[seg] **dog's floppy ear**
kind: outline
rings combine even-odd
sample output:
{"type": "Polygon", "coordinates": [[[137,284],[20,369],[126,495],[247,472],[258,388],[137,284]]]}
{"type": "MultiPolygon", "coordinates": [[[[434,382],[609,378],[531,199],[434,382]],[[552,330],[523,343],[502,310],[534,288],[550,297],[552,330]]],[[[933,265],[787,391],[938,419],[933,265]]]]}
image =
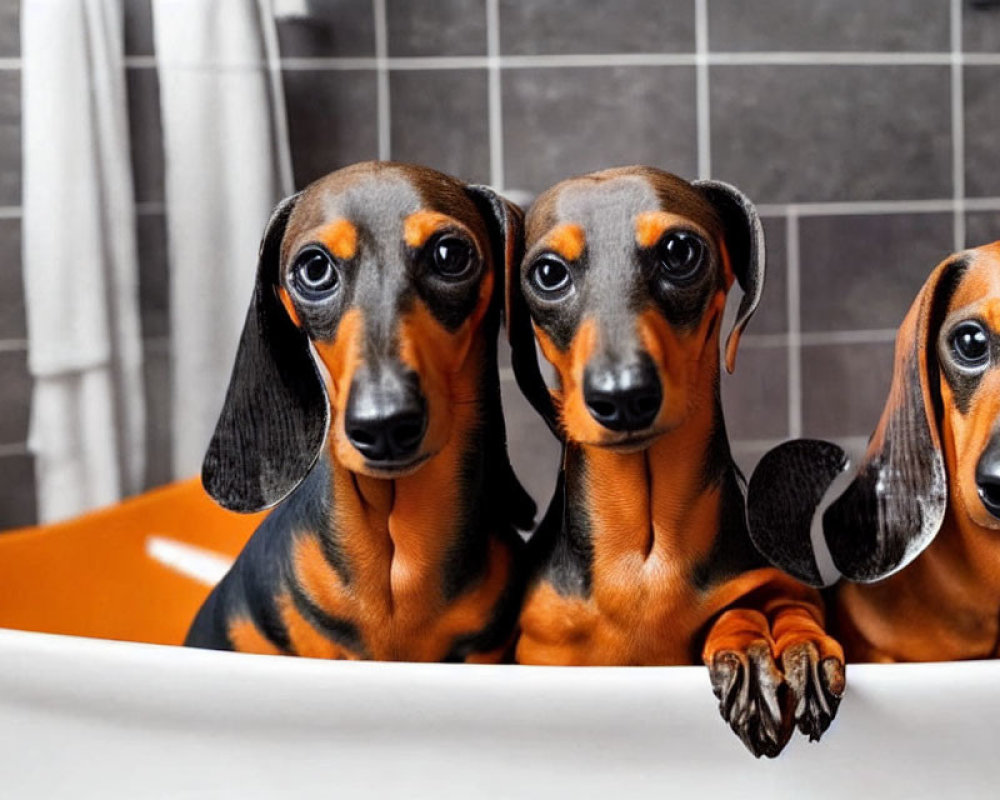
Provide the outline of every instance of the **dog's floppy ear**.
{"type": "Polygon", "coordinates": [[[812,528],[818,521],[835,568],[847,579],[858,582],[878,581],[905,567],[929,545],[939,530],[947,507],[948,487],[938,424],[940,409],[936,339],[949,303],[966,263],[961,257],[940,264],[925,283],[904,320],[897,335],[892,384],[883,414],[857,470],[848,474],[843,452],[835,444],[813,441],[788,442],[763,456],[748,486],[747,518],[752,540],[768,561],[803,581],[817,586],[823,583],[812,549],[812,528]],[[838,497],[838,485],[850,481],[838,497]]]}
{"type": "Polygon", "coordinates": [[[818,587],[825,584],[814,551],[812,530],[817,512],[822,513],[821,506],[828,495],[836,497],[840,482],[836,480],[848,470],[848,460],[844,451],[835,444],[819,440],[798,439],[785,442],[764,454],[755,468],[747,487],[746,514],[749,534],[754,546],[770,563],[804,583],[818,587]]]}
{"type": "Polygon", "coordinates": [[[736,319],[727,338],[725,353],[726,371],[733,373],[740,337],[759,303],[763,288],[765,273],[765,249],[763,227],[755,207],[748,197],[735,187],[720,181],[705,180],[692,183],[708,199],[720,217],[724,226],[726,247],[735,276],[743,292],[736,319]]]}
{"type": "Polygon", "coordinates": [[[287,496],[309,472],[318,457],[329,427],[329,407],[323,383],[312,357],[307,336],[292,322],[278,296],[281,242],[288,219],[298,198],[298,194],[282,201],[272,213],[261,244],[255,285],[222,411],[203,463],[202,482],[209,494],[224,508],[248,513],[273,506],[287,496]]]}
{"type": "MultiPolygon", "coordinates": [[[[505,276],[512,263],[518,263],[523,253],[523,216],[519,208],[500,197],[489,187],[478,185],[468,185],[465,190],[476,206],[486,225],[489,236],[495,280],[494,287],[494,299],[499,307],[505,295],[505,276]]],[[[519,482],[510,464],[507,449],[506,430],[500,400],[499,378],[495,369],[497,327],[492,327],[492,356],[494,368],[489,378],[493,389],[488,396],[488,432],[494,446],[504,456],[501,474],[494,478],[500,487],[501,511],[517,528],[530,531],[534,526],[535,503],[519,482]]],[[[492,460],[490,468],[500,468],[499,460],[492,460]]]]}
{"type": "Polygon", "coordinates": [[[898,332],[892,383],[886,406],[852,484],[824,513],[823,528],[834,564],[847,579],[860,582],[878,581],[904,567],[929,545],[939,530],[947,507],[948,487],[939,429],[940,403],[936,340],[952,296],[967,262],[959,256],[939,264],[922,288],[898,332]]]}
{"type": "Polygon", "coordinates": [[[519,209],[501,198],[487,187],[471,186],[467,188],[478,201],[489,205],[495,218],[500,220],[507,233],[505,237],[506,246],[502,256],[504,289],[505,293],[504,314],[511,351],[512,366],[519,388],[554,433],[559,436],[557,417],[550,392],[542,376],[538,363],[530,317],[520,286],[520,266],[524,254],[523,215],[519,209]]]}

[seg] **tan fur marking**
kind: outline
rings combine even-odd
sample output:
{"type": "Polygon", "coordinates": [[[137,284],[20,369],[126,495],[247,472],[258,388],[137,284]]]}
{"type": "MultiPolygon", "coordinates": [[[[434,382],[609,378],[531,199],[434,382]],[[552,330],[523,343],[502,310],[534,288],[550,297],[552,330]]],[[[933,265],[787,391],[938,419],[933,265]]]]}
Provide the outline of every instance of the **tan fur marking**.
{"type": "Polygon", "coordinates": [[[407,216],[404,221],[404,239],[407,245],[413,248],[421,247],[435,232],[445,227],[456,224],[455,220],[449,216],[436,211],[421,210],[407,216]]]}
{"type": "Polygon", "coordinates": [[[282,655],[281,651],[272,644],[259,630],[251,620],[243,618],[233,619],[229,624],[227,632],[231,643],[236,651],[250,653],[269,655],[282,655]]]}
{"type": "Polygon", "coordinates": [[[330,440],[333,445],[336,460],[349,469],[357,470],[363,467],[364,459],[347,440],[345,428],[344,415],[354,374],[361,362],[361,340],[364,328],[364,319],[361,310],[355,307],[348,310],[339,321],[336,338],[330,342],[314,341],[314,346],[328,377],[328,390],[332,414],[330,440]]]}
{"type": "Polygon", "coordinates": [[[333,221],[322,227],[317,233],[317,237],[336,258],[344,260],[351,260],[356,254],[357,249],[358,233],[356,227],[348,220],[341,218],[333,221]]]}
{"type": "Polygon", "coordinates": [[[312,658],[335,659],[341,657],[341,650],[325,636],[316,630],[301,614],[295,606],[291,596],[286,593],[277,598],[277,606],[294,652],[300,656],[312,658]]]}
{"type": "Polygon", "coordinates": [[[296,578],[308,597],[320,608],[332,616],[348,618],[351,608],[351,597],[342,584],[339,576],[327,560],[318,537],[314,535],[304,535],[296,538],[292,553],[292,562],[296,578]]]}
{"type": "Polygon", "coordinates": [[[301,322],[293,303],[288,292],[284,287],[279,287],[279,298],[290,318],[296,327],[301,327],[301,322]]]}
{"type": "Polygon", "coordinates": [[[560,255],[568,261],[575,261],[580,258],[585,248],[586,240],[582,226],[572,223],[566,223],[556,227],[544,238],[547,247],[560,255]]]}

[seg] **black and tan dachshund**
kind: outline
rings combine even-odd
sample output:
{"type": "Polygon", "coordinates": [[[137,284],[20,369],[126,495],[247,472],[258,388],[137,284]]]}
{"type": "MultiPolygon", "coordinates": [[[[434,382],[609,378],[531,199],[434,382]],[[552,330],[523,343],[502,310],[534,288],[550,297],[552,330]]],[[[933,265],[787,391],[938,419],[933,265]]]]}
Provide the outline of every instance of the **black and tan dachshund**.
{"type": "Polygon", "coordinates": [[[276,505],[199,612],[187,637],[188,646],[329,658],[431,661],[496,661],[509,649],[524,586],[523,545],[515,527],[530,528],[535,506],[514,478],[507,456],[496,359],[504,270],[521,253],[521,213],[485,187],[468,186],[430,169],[391,163],[363,163],[332,173],[282,202],[271,216],[261,246],[256,283],[224,407],[202,468],[205,488],[224,507],[248,512],[276,505]]]}
{"type": "Polygon", "coordinates": [[[848,580],[832,589],[835,627],[851,661],[935,661],[1000,657],[1000,307],[1000,242],[952,255],[933,269],[898,331],[891,389],[882,416],[858,468],[849,470],[843,450],[833,444],[808,439],[786,443],[765,456],[754,473],[749,496],[751,532],[772,561],[808,583],[823,583],[813,551],[813,526],[820,528],[835,565],[848,580]]]}
{"type": "Polygon", "coordinates": [[[555,498],[533,543],[543,564],[526,597],[515,656],[523,664],[660,665],[706,663],[724,717],[754,755],[777,756],[796,727],[818,739],[835,714],[846,681],[841,647],[826,632],[820,595],[767,565],[750,542],[745,524],[742,478],[731,457],[719,399],[719,336],[728,289],[737,280],[745,293],[727,347],[727,367],[732,370],[740,333],[757,307],[764,275],[763,232],[752,204],[737,190],[716,181],[690,183],[654,168],[632,167],[599,172],[559,183],[539,196],[526,221],[526,254],[519,272],[508,276],[508,323],[518,384],[565,444],[563,468],[555,498]],[[535,340],[557,373],[559,388],[549,393],[535,357],[535,340]]]}

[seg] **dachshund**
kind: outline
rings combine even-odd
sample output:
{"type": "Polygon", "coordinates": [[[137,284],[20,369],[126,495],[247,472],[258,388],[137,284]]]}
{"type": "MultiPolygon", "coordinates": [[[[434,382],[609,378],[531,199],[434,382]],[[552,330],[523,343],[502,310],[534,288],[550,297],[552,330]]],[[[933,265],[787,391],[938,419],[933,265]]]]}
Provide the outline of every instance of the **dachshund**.
{"type": "Polygon", "coordinates": [[[796,727],[817,740],[833,719],[846,683],[841,646],[824,632],[824,612],[819,594],[766,565],[748,537],[744,516],[743,479],[731,456],[719,396],[719,337],[728,290],[736,280],[745,292],[726,349],[726,368],[732,372],[740,336],[759,302],[764,275],[763,230],[752,203],[734,187],[716,181],[689,182],[651,167],[615,168],[567,180],[545,191],[531,208],[526,221],[526,254],[518,273],[507,277],[507,317],[514,371],[523,392],[563,442],[563,464],[554,498],[531,544],[534,569],[521,616],[515,659],[521,664],[654,665],[706,664],[723,717],[755,755],[777,756],[796,727]],[[535,341],[557,375],[559,388],[550,392],[541,376],[535,341]]]}
{"type": "Polygon", "coordinates": [[[505,271],[523,249],[521,211],[484,187],[467,185],[429,168],[369,161],[331,173],[279,204],[267,225],[260,250],[256,283],[220,419],[203,463],[203,484],[223,507],[246,512],[275,506],[193,620],[186,644],[199,647],[326,658],[426,661],[498,661],[509,651],[525,584],[524,541],[515,529],[532,527],[535,506],[515,478],[507,456],[496,353],[505,271]]]}
{"type": "Polygon", "coordinates": [[[833,623],[851,661],[894,662],[994,658],[1000,656],[1000,413],[1000,242],[952,255],[936,267],[920,291],[898,331],[890,393],[881,417],[857,470],[850,470],[844,451],[831,443],[809,440],[791,441],[766,454],[752,476],[748,497],[750,528],[757,544],[773,563],[816,587],[824,583],[813,548],[813,527],[824,537],[834,566],[849,580],[833,587],[833,623]]]}

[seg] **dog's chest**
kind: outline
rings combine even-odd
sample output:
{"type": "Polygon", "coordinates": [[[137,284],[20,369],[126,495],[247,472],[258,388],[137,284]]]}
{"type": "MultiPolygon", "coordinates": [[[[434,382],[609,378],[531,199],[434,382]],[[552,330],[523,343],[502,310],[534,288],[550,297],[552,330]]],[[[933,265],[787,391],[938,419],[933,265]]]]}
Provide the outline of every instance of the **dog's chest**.
{"type": "Polygon", "coordinates": [[[473,639],[490,624],[512,573],[512,561],[508,549],[495,539],[487,539],[485,563],[479,578],[451,597],[446,590],[444,563],[427,552],[402,550],[369,534],[362,550],[343,544],[340,570],[331,563],[328,548],[324,548],[318,536],[301,536],[297,541],[288,583],[290,596],[306,599],[306,604],[278,601],[293,651],[301,655],[330,658],[363,658],[379,660],[440,661],[448,657],[460,642],[473,639]]]}
{"type": "Polygon", "coordinates": [[[697,661],[699,640],[718,607],[717,588],[700,586],[696,580],[699,565],[708,557],[719,533],[720,497],[716,490],[691,491],[678,496],[675,484],[634,475],[627,493],[619,488],[626,475],[606,470],[597,471],[591,464],[586,482],[568,474],[567,520],[545,577],[528,596],[522,618],[518,658],[529,663],[621,664],[685,664],[697,661]]]}
{"type": "Polygon", "coordinates": [[[657,665],[693,663],[697,655],[695,643],[713,612],[712,606],[683,573],[653,556],[646,558],[637,553],[622,558],[594,575],[587,593],[562,593],[550,582],[542,581],[528,594],[521,620],[522,631],[517,656],[520,663],[616,665],[657,665]]]}

